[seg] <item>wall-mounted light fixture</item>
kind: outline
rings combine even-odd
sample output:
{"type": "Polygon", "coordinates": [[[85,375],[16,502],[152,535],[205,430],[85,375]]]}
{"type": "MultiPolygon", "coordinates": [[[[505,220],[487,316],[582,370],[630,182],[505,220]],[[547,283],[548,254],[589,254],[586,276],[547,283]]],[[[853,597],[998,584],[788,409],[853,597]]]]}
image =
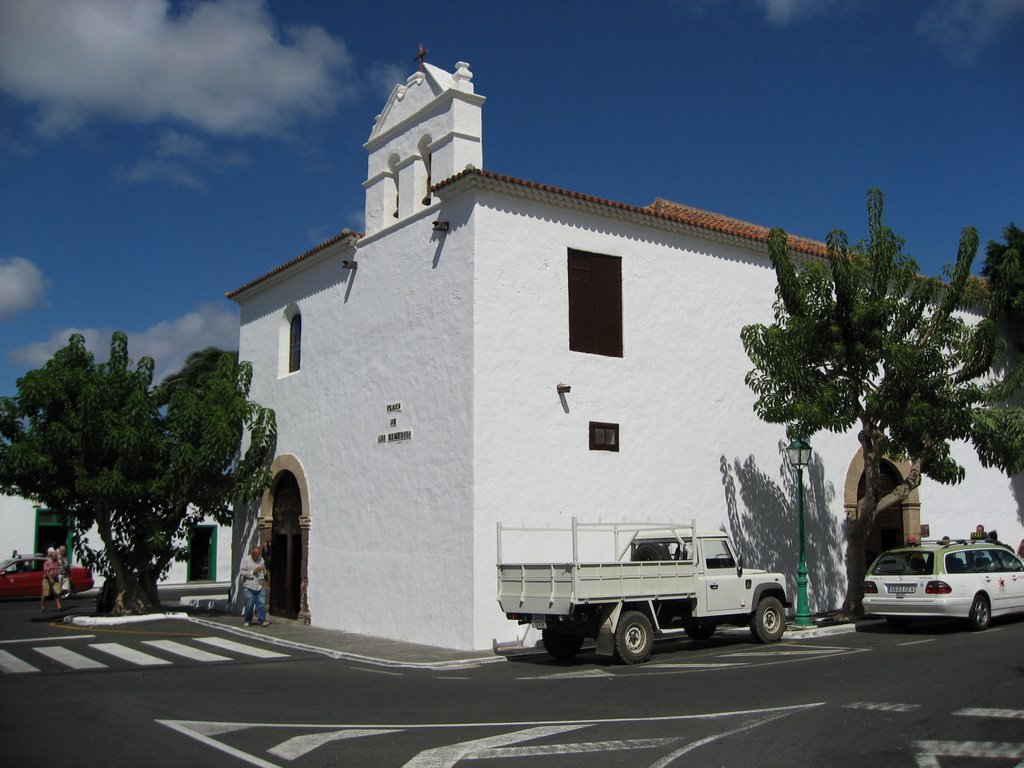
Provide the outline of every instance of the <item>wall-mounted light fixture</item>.
{"type": "Polygon", "coordinates": [[[450,223],[446,221],[437,220],[432,223],[433,231],[438,232],[448,232],[450,228],[450,223]]]}
{"type": "Polygon", "coordinates": [[[355,260],[343,260],[341,263],[343,268],[355,270],[359,263],[355,260]]]}
{"type": "Polygon", "coordinates": [[[566,394],[571,392],[571,385],[559,384],[556,387],[557,392],[561,395],[566,394]]]}

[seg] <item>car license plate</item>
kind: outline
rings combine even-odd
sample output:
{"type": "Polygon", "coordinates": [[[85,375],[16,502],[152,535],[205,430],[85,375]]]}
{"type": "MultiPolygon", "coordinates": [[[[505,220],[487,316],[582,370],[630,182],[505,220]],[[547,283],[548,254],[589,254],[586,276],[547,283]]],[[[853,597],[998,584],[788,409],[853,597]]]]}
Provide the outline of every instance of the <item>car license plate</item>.
{"type": "Polygon", "coordinates": [[[886,587],[889,594],[903,595],[908,594],[913,594],[916,590],[916,585],[911,583],[899,583],[895,584],[887,584],[886,587]]]}
{"type": "Polygon", "coordinates": [[[532,619],[531,624],[534,628],[543,630],[547,628],[546,616],[541,615],[535,615],[532,619]]]}

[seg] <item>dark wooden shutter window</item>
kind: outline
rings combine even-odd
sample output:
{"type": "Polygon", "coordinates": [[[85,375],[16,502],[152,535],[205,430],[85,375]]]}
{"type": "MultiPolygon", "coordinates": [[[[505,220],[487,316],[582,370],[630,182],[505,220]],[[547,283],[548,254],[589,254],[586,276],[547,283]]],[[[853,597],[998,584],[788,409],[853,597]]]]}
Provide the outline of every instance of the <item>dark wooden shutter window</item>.
{"type": "Polygon", "coordinates": [[[590,422],[590,433],[589,444],[590,450],[599,450],[619,452],[619,425],[610,423],[590,422]]]}
{"type": "Polygon", "coordinates": [[[621,258],[569,249],[568,261],[569,349],[575,351],[617,357],[623,357],[622,319],[621,258]]]}
{"type": "Polygon", "coordinates": [[[301,315],[297,314],[290,321],[289,367],[289,372],[294,372],[300,370],[301,356],[301,315]]]}

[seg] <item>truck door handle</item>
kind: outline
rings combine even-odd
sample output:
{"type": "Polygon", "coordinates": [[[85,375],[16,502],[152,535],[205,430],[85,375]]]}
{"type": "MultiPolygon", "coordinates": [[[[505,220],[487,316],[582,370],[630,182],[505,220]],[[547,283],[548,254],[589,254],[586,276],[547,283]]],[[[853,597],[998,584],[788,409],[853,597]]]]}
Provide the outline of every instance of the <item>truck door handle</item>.
{"type": "Polygon", "coordinates": [[[710,584],[709,586],[711,590],[716,590],[718,589],[718,585],[716,584],[710,584]]]}

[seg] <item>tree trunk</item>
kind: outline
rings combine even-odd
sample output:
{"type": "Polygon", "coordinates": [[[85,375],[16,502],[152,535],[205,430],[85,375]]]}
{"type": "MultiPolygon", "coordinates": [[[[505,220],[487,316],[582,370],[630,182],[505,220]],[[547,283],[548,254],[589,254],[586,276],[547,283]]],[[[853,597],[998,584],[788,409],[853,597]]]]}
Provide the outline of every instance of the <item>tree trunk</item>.
{"type": "Polygon", "coordinates": [[[863,616],[864,581],[868,565],[865,561],[866,542],[878,513],[893,505],[904,502],[911,492],[920,485],[925,457],[914,457],[909,474],[888,495],[880,499],[878,495],[881,482],[881,456],[877,448],[882,433],[867,423],[859,435],[864,461],[865,487],[864,495],[858,501],[856,518],[847,520],[845,525],[847,589],[841,612],[846,618],[858,618],[863,616]]]}
{"type": "Polygon", "coordinates": [[[857,518],[847,520],[845,525],[847,545],[845,555],[846,563],[847,589],[841,612],[848,618],[858,618],[863,616],[864,577],[866,573],[865,552],[867,539],[874,521],[877,510],[872,502],[870,510],[863,502],[867,497],[858,503],[857,518]]]}
{"type": "MultiPolygon", "coordinates": [[[[132,567],[122,554],[116,543],[109,509],[98,509],[95,515],[98,531],[104,544],[110,571],[106,578],[114,577],[117,593],[112,611],[114,615],[141,615],[149,612],[159,602],[153,600],[144,583],[140,581],[138,569],[132,567]]],[[[155,586],[152,591],[155,595],[155,586]]]]}

